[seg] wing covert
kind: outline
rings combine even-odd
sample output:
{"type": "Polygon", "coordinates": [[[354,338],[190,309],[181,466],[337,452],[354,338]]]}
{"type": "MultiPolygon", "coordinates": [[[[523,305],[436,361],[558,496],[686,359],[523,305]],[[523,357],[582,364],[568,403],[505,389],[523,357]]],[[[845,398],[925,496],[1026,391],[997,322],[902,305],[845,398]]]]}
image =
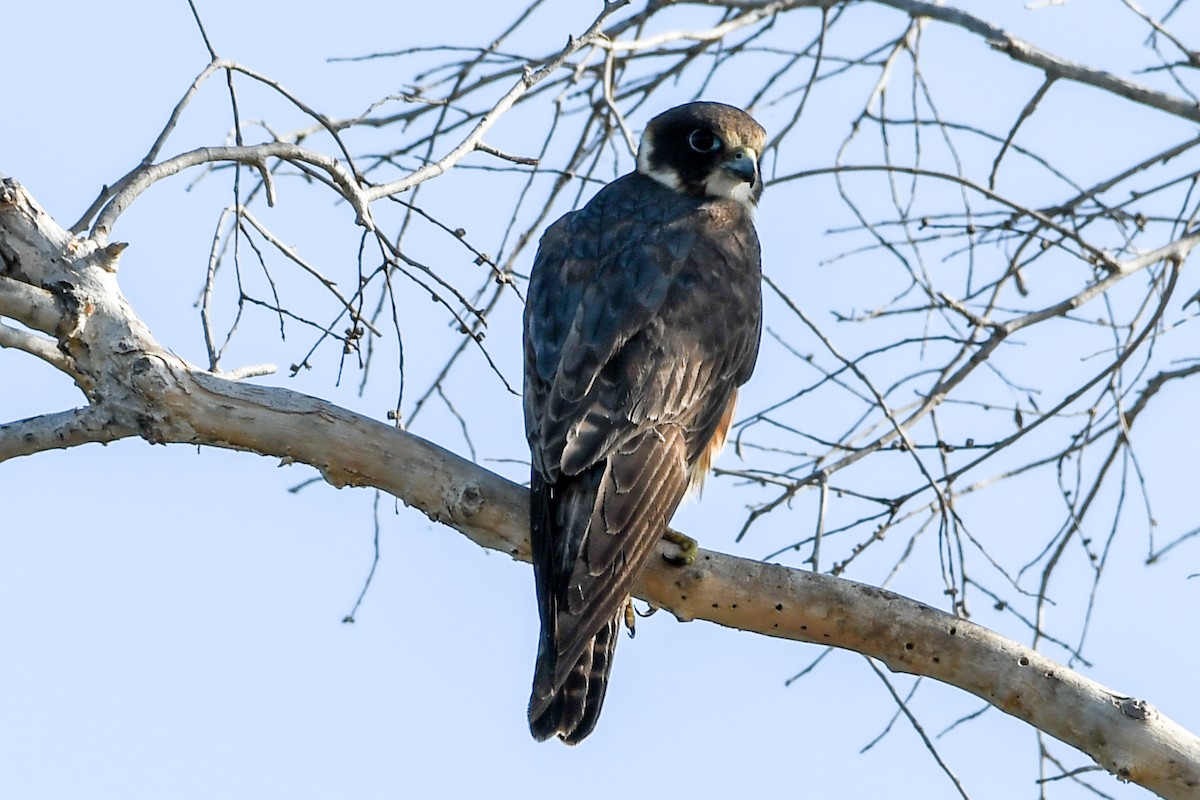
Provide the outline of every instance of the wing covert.
{"type": "Polygon", "coordinates": [[[708,202],[672,190],[636,172],[607,185],[581,210],[566,215],[544,233],[531,275],[525,317],[525,418],[532,459],[531,531],[542,634],[529,713],[531,728],[538,739],[557,734],[570,743],[586,736],[598,715],[621,609],[701,464],[708,465],[715,432],[723,439],[738,386],[749,378],[759,346],[761,309],[759,246],[748,211],[741,204],[708,202]]]}

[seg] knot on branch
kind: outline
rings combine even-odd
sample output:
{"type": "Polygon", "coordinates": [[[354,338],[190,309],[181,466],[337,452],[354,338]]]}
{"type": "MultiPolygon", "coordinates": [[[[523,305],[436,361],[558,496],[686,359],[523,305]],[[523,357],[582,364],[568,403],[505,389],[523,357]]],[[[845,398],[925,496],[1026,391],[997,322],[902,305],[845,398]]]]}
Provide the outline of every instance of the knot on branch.
{"type": "Polygon", "coordinates": [[[485,500],[483,491],[479,484],[474,482],[470,482],[459,486],[449,487],[443,494],[446,506],[446,512],[451,520],[462,520],[476,515],[482,510],[485,500]]]}
{"type": "Polygon", "coordinates": [[[1128,697],[1120,698],[1118,705],[1123,715],[1131,719],[1141,721],[1150,719],[1156,715],[1156,711],[1152,705],[1145,701],[1140,699],[1128,697]]]}
{"type": "Polygon", "coordinates": [[[11,178],[4,178],[0,183],[0,206],[13,206],[17,204],[20,194],[20,184],[15,180],[11,178]]]}
{"type": "Polygon", "coordinates": [[[119,258],[123,251],[128,247],[128,243],[122,242],[114,242],[105,246],[98,251],[96,262],[99,267],[104,270],[111,273],[116,273],[119,267],[119,258]]]}

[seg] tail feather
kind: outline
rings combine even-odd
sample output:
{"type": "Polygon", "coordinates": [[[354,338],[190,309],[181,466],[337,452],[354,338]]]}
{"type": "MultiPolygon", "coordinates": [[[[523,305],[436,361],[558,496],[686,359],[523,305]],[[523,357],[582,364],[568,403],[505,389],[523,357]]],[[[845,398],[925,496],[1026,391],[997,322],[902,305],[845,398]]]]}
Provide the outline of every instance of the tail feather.
{"type": "Polygon", "coordinates": [[[556,735],[567,744],[576,744],[590,734],[597,723],[605,695],[612,662],[612,655],[618,638],[620,614],[600,630],[583,651],[576,663],[558,686],[554,685],[555,662],[552,655],[538,658],[529,710],[529,722],[532,735],[540,741],[556,735]]]}

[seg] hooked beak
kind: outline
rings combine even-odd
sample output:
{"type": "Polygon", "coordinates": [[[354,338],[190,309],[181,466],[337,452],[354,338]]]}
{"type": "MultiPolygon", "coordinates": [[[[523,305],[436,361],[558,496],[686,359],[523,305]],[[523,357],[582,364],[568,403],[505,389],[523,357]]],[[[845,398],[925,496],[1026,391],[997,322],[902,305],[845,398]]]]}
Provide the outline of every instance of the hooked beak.
{"type": "Polygon", "coordinates": [[[757,153],[753,148],[745,147],[735,151],[722,165],[723,169],[731,173],[740,179],[749,183],[754,183],[757,173],[757,153]]]}

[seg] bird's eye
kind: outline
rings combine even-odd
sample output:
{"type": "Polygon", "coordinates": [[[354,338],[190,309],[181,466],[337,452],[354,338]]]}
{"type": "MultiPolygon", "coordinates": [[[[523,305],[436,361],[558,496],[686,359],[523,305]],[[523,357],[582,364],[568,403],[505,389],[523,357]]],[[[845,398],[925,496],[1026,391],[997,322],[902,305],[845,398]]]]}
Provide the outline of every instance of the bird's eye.
{"type": "Polygon", "coordinates": [[[721,141],[711,131],[704,129],[696,129],[689,134],[688,141],[690,146],[695,152],[706,153],[714,152],[720,149],[722,145],[721,141]]]}

